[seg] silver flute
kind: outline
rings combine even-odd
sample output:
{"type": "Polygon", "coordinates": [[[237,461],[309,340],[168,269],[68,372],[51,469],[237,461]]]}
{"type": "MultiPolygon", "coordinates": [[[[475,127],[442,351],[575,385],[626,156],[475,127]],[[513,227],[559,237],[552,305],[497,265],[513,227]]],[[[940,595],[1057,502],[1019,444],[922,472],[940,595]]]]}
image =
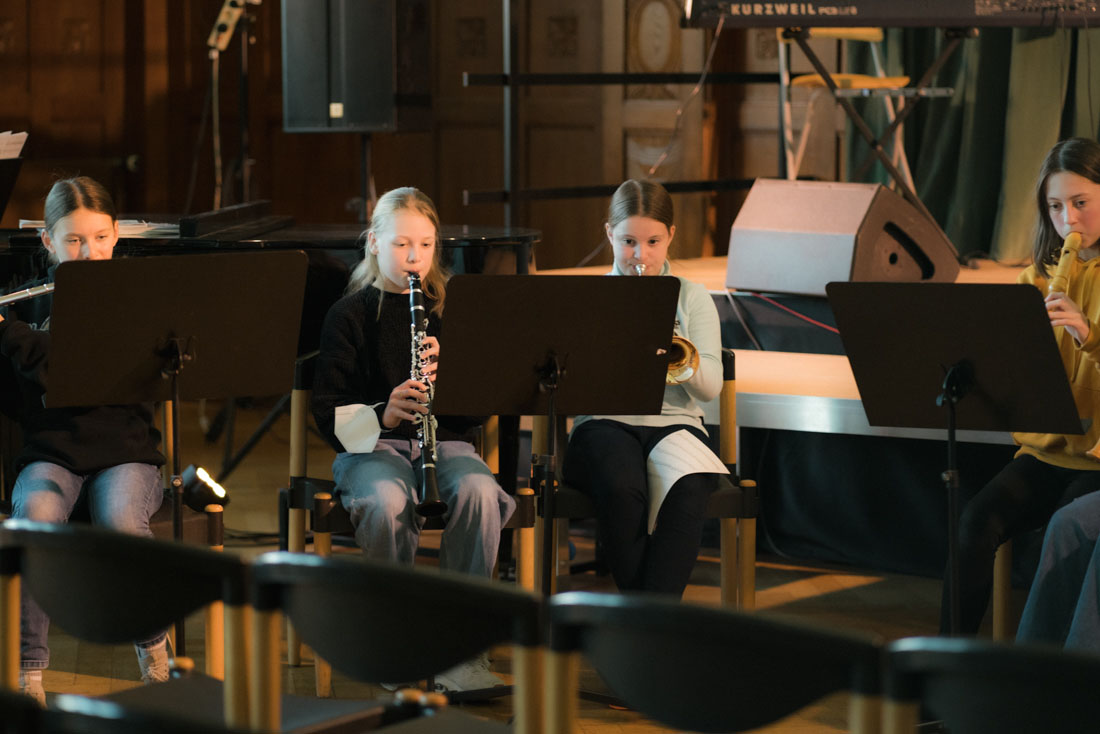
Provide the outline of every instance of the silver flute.
{"type": "Polygon", "coordinates": [[[10,293],[6,295],[0,296],[0,306],[6,305],[44,295],[52,292],[55,288],[55,284],[51,283],[41,285],[10,293]]]}

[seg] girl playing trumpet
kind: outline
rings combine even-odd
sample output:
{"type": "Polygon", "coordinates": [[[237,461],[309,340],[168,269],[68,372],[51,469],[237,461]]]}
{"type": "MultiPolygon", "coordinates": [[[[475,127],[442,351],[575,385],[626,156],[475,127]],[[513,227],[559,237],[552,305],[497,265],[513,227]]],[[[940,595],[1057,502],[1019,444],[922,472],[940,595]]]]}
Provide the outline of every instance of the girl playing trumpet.
{"type": "MultiPolygon", "coordinates": [[[[45,408],[50,340],[49,325],[52,296],[44,295],[10,305],[0,317],[0,350],[7,383],[14,385],[4,410],[21,423],[25,446],[16,461],[17,476],[13,492],[12,517],[52,523],[66,523],[79,497],[86,497],[93,521],[130,534],[150,536],[149,520],[160,506],[164,495],[159,467],[165,462],[157,447],[161,436],[153,424],[153,404],[67,408],[45,408]]],[[[41,240],[52,264],[45,282],[52,282],[56,265],[72,260],[110,260],[118,237],[118,222],[111,197],[101,184],[85,176],[57,181],[47,194],[41,240]]],[[[49,662],[47,639],[49,620],[24,589],[21,604],[21,688],[43,705],[46,700],[41,677],[49,662]]],[[[167,680],[169,674],[165,632],[135,644],[143,681],[152,682],[167,680]]]]}
{"type": "MultiPolygon", "coordinates": [[[[1017,280],[1042,289],[1061,357],[1080,415],[1093,421],[1086,435],[1013,434],[1019,449],[1013,460],[965,505],[959,527],[960,613],[958,633],[971,634],[978,632],[990,598],[995,551],[1005,540],[1045,525],[1057,508],[1100,488],[1100,461],[1088,454],[1100,438],[1100,330],[1094,327],[1100,320],[1100,181],[1100,144],[1093,140],[1074,138],[1058,142],[1048,153],[1040,169],[1036,190],[1038,217],[1031,264],[1017,280]],[[1077,240],[1070,234],[1080,236],[1080,248],[1064,260],[1068,284],[1062,289],[1048,289],[1065,240],[1077,240]]],[[[941,611],[941,630],[950,631],[947,583],[941,611]]]]}
{"type": "MultiPolygon", "coordinates": [[[[681,597],[697,557],[708,495],[717,487],[718,473],[726,471],[707,446],[700,403],[717,398],[723,383],[719,315],[708,292],[700,285],[681,278],[675,333],[688,339],[698,352],[698,365],[667,386],[660,416],[576,416],[563,463],[564,480],[594,497],[603,552],[619,590],[645,590],[681,597]],[[663,469],[670,454],[695,457],[686,473],[663,469]]],[[[672,199],[660,183],[628,179],[618,188],[611,200],[605,231],[615,256],[610,276],[669,275],[668,250],[675,233],[672,199]]]]}

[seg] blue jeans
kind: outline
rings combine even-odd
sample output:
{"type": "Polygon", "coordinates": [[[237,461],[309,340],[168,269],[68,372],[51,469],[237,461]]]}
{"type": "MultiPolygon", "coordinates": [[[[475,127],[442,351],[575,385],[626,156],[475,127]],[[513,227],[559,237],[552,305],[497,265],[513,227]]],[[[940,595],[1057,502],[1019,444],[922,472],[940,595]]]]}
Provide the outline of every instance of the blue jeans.
{"type": "MultiPolygon", "coordinates": [[[[131,463],[118,465],[87,476],[77,475],[55,464],[40,461],[29,464],[18,475],[13,492],[13,517],[48,523],[63,523],[68,520],[81,493],[86,491],[92,522],[129,534],[150,537],[149,520],[160,507],[163,497],[163,488],[159,467],[147,464],[131,463]]],[[[45,669],[49,662],[48,636],[49,618],[23,588],[21,602],[21,668],[26,669],[45,669]]],[[[166,635],[162,632],[152,639],[138,642],[143,648],[159,644],[166,635]]]]}
{"type": "MultiPolygon", "coordinates": [[[[333,471],[338,493],[356,528],[355,539],[368,558],[413,563],[423,519],[414,512],[419,498],[418,480],[413,467],[420,454],[416,441],[382,438],[371,454],[341,453],[334,460],[333,471]]],[[[444,441],[437,444],[436,474],[440,497],[448,506],[440,549],[440,568],[488,578],[495,564],[502,526],[510,517],[515,507],[515,501],[500,488],[489,469],[468,442],[444,441]]]]}
{"type": "Polygon", "coordinates": [[[1085,651],[1100,652],[1100,518],[1100,491],[1078,498],[1053,514],[1044,538],[1039,566],[1018,629],[1017,640],[1023,642],[1047,642],[1085,651]]]}
{"type": "MultiPolygon", "coordinates": [[[[959,597],[960,615],[958,632],[969,635],[977,634],[988,606],[992,588],[995,552],[1001,543],[1022,533],[1043,527],[1058,509],[1075,499],[1100,490],[1100,471],[1064,469],[1027,454],[1022,454],[1013,459],[971,499],[964,505],[959,524],[959,597]]],[[[941,605],[941,632],[949,631],[949,583],[945,583],[943,601],[941,605]]],[[[949,568],[945,573],[945,582],[949,582],[949,568]]]]}

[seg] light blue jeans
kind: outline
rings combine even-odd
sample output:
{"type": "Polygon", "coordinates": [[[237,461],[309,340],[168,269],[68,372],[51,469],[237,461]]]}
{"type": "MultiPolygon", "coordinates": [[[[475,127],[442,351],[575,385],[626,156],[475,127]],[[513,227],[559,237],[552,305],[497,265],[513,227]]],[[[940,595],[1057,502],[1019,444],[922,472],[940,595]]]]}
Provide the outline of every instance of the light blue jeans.
{"type": "Polygon", "coordinates": [[[1017,640],[1021,642],[1045,642],[1063,645],[1067,648],[1100,653],[1100,519],[1100,492],[1093,492],[1076,499],[1056,512],[1051,519],[1044,537],[1040,561],[1017,632],[1017,640]]]}
{"type": "MultiPolygon", "coordinates": [[[[18,475],[13,492],[13,517],[48,523],[66,523],[81,493],[86,491],[92,522],[129,534],[150,537],[149,519],[160,507],[164,492],[159,467],[147,464],[133,463],[121,464],[87,476],[77,475],[58,465],[39,461],[27,465],[18,475]]],[[[49,618],[28,594],[24,585],[21,601],[21,669],[46,669],[49,662],[48,634],[49,618]]],[[[153,638],[136,643],[142,647],[152,647],[163,641],[166,635],[162,632],[153,638]]]]}
{"type": "MultiPolygon", "coordinates": [[[[382,438],[373,452],[367,454],[341,453],[334,460],[333,471],[338,493],[356,528],[355,539],[368,558],[413,564],[423,519],[414,512],[419,498],[418,480],[413,469],[420,452],[416,441],[382,438]]],[[[502,526],[510,517],[515,507],[515,501],[500,488],[489,469],[468,442],[444,441],[437,444],[436,474],[440,497],[448,506],[440,549],[440,568],[488,578],[495,564],[502,526]]]]}

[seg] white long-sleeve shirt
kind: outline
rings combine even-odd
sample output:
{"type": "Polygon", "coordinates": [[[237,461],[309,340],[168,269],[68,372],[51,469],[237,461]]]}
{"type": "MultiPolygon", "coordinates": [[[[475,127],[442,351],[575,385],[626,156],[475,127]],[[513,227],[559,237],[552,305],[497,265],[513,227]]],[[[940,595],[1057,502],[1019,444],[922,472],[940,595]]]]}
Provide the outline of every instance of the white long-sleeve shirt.
{"type": "MultiPolygon", "coordinates": [[[[596,419],[608,419],[632,425],[656,427],[683,424],[703,429],[702,418],[704,414],[700,404],[711,401],[719,395],[723,380],[720,322],[717,310],[709,293],[702,285],[677,276],[680,285],[674,333],[690,340],[698,350],[700,357],[700,367],[686,383],[666,386],[661,413],[657,415],[641,415],[575,416],[574,428],[586,421],[596,419]]],[[[667,259],[659,275],[671,275],[667,259]]],[[[616,265],[607,275],[625,275],[616,265]]]]}

